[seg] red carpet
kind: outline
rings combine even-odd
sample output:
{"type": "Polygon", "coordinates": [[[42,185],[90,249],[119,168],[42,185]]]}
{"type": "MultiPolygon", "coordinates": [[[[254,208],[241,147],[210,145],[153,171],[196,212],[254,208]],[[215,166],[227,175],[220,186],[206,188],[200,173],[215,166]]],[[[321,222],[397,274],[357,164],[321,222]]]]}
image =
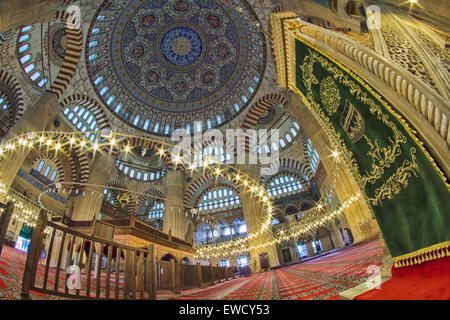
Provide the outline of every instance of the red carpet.
{"type": "Polygon", "coordinates": [[[357,285],[366,280],[368,276],[366,271],[368,266],[373,265],[380,266],[382,259],[382,247],[380,239],[368,243],[354,246],[347,249],[337,251],[317,259],[289,267],[275,270],[281,299],[298,300],[318,300],[327,299],[334,300],[339,299],[339,293],[357,285]]]}
{"type": "MultiPolygon", "coordinates": [[[[9,299],[15,300],[20,298],[22,283],[23,273],[27,255],[24,253],[8,246],[3,246],[2,254],[0,258],[0,300],[9,299]]],[[[36,277],[36,285],[42,288],[45,268],[44,261],[42,258],[39,262],[36,277]]],[[[47,285],[50,290],[54,289],[56,277],[56,268],[49,268],[48,283],[47,285]]],[[[31,299],[65,299],[56,296],[44,294],[37,292],[31,291],[31,299]]],[[[59,275],[58,288],[58,292],[64,292],[66,277],[65,270],[61,270],[59,275]]],[[[106,275],[101,273],[100,290],[101,296],[105,296],[106,284],[106,275]]],[[[92,271],[90,287],[90,295],[94,297],[96,290],[96,279],[93,278],[93,273],[92,271]]],[[[87,280],[84,273],[81,278],[81,283],[82,289],[80,294],[86,296],[87,280]]],[[[110,296],[114,297],[114,289],[115,283],[112,279],[110,282],[110,296]]],[[[123,276],[119,281],[119,287],[123,287],[123,276]]],[[[122,289],[120,294],[123,294],[122,289]]]]}
{"type": "MultiPolygon", "coordinates": [[[[194,288],[183,290],[176,294],[169,291],[158,291],[157,299],[202,300],[243,300],[310,299],[314,300],[327,299],[339,299],[339,293],[363,282],[367,279],[367,267],[371,265],[381,265],[382,257],[382,248],[380,239],[369,243],[353,246],[310,261],[270,271],[252,275],[248,277],[241,277],[205,288],[194,288]]],[[[450,299],[450,256],[439,260],[431,261],[416,266],[393,269],[393,279],[382,285],[381,290],[375,289],[357,297],[357,299],[450,299]]],[[[4,245],[0,263],[0,299],[20,299],[21,284],[26,254],[4,245]]],[[[53,296],[32,292],[32,299],[60,299],[53,296]]],[[[37,275],[37,284],[42,285],[44,265],[40,264],[37,275]]],[[[50,271],[49,284],[52,289],[55,279],[55,269],[50,271]]],[[[63,289],[65,274],[61,269],[59,285],[59,290],[63,289]]],[[[91,285],[91,295],[95,293],[96,280],[92,280],[91,285]]],[[[102,278],[100,291],[104,294],[105,282],[102,278]]],[[[84,289],[86,279],[82,278],[84,289]]],[[[111,282],[111,291],[114,287],[114,282],[111,282]]]]}
{"type": "Polygon", "coordinates": [[[392,278],[381,285],[380,289],[373,289],[356,297],[355,300],[450,300],[450,256],[436,260],[428,261],[420,264],[406,267],[396,268],[392,267],[392,278]]]}

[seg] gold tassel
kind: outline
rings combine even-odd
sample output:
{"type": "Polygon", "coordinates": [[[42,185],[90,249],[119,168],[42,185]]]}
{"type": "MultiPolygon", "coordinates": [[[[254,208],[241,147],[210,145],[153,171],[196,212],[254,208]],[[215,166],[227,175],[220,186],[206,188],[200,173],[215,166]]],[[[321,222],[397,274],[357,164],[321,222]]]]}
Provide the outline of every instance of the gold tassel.
{"type": "Polygon", "coordinates": [[[450,256],[450,240],[445,242],[441,243],[425,248],[416,251],[402,256],[392,258],[398,267],[410,266],[428,261],[434,260],[446,257],[446,256],[450,256]]]}

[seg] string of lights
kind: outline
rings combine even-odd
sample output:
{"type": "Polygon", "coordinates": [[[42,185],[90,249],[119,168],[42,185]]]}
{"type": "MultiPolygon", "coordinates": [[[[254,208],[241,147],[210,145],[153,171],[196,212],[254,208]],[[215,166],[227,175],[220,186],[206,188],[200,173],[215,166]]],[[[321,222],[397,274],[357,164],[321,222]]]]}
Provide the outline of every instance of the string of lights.
{"type": "MultiPolygon", "coordinates": [[[[196,252],[195,258],[215,258],[221,256],[234,255],[253,250],[257,250],[300,236],[318,228],[343,212],[342,211],[361,196],[358,194],[343,202],[340,208],[322,215],[313,221],[310,221],[299,229],[287,231],[282,230],[272,237],[271,224],[275,210],[266,192],[264,185],[260,185],[245,173],[225,163],[208,163],[202,168],[202,172],[208,171],[220,179],[225,179],[234,184],[245,193],[249,193],[251,198],[262,205],[265,214],[263,219],[257,227],[255,232],[248,233],[245,237],[223,243],[200,246],[195,246],[196,252]],[[226,170],[222,167],[229,167],[233,170],[226,170]]],[[[28,134],[24,134],[10,140],[0,147],[0,157],[11,156],[14,151],[29,150],[33,148],[44,148],[57,152],[62,151],[67,147],[72,148],[77,147],[85,151],[104,152],[109,149],[109,155],[114,148],[120,153],[128,153],[131,149],[128,139],[136,136],[119,133],[103,136],[102,142],[92,143],[85,139],[85,133],[39,132],[28,134]]],[[[160,157],[167,156],[171,144],[147,138],[139,137],[139,138],[157,142],[160,146],[158,153],[160,157]]],[[[74,186],[77,186],[76,191],[88,192],[87,187],[97,188],[101,187],[103,191],[106,186],[76,183],[70,183],[74,186]]],[[[186,208],[185,215],[191,214],[195,218],[199,210],[183,203],[177,203],[178,208],[186,208]]],[[[181,161],[181,156],[175,156],[175,164],[181,161]]],[[[124,189],[120,191],[131,193],[135,191],[124,189]]],[[[36,224],[36,214],[32,223],[36,224]]],[[[49,187],[44,193],[53,190],[49,187]]],[[[153,197],[168,201],[163,198],[155,196],[153,197]]],[[[22,219],[28,214],[26,212],[22,219]]]]}
{"type": "MultiPolygon", "coordinates": [[[[85,138],[86,132],[80,133],[72,132],[68,133],[55,131],[43,131],[23,134],[8,140],[4,145],[0,146],[0,156],[5,157],[9,156],[14,152],[29,151],[33,148],[44,148],[48,151],[62,152],[67,147],[70,151],[75,147],[85,151],[91,151],[94,153],[107,151],[110,156],[114,149],[126,155],[131,149],[128,139],[138,138],[157,143],[159,146],[158,153],[160,157],[167,156],[169,148],[174,147],[176,145],[144,137],[139,137],[129,134],[108,132],[107,134],[97,133],[103,138],[98,142],[93,143],[85,138]]],[[[273,207],[265,191],[264,186],[259,184],[243,172],[225,163],[216,163],[206,163],[202,168],[202,174],[206,171],[216,176],[216,179],[226,179],[234,184],[238,187],[243,187],[244,192],[249,192],[254,199],[263,205],[266,216],[259,227],[260,231],[246,235],[248,239],[253,239],[260,236],[268,231],[271,224],[273,213],[273,207]],[[226,170],[222,167],[226,167],[233,170],[226,170]]],[[[190,213],[194,217],[198,214],[198,210],[182,203],[178,206],[187,208],[186,215],[190,213]]],[[[179,155],[174,156],[176,167],[182,159],[179,155]]],[[[197,169],[191,168],[192,172],[197,169]]],[[[123,190],[129,192],[131,190],[123,190]]]]}

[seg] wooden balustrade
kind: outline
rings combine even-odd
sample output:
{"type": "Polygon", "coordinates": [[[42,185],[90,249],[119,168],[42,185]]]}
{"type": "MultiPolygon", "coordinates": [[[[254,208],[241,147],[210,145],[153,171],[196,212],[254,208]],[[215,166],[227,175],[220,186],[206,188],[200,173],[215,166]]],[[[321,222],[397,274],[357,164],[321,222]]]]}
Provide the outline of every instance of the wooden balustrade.
{"type": "Polygon", "coordinates": [[[41,210],[38,224],[34,230],[30,244],[24,274],[22,290],[22,299],[29,299],[31,290],[37,292],[77,299],[156,299],[156,287],[155,250],[153,244],[147,248],[134,248],[101,238],[87,235],[47,221],[47,211],[41,210]],[[44,247],[44,240],[45,236],[50,236],[47,254],[45,260],[41,258],[44,247]],[[51,231],[49,235],[45,235],[43,231],[48,226],[51,231]]]}
{"type": "Polygon", "coordinates": [[[155,248],[153,244],[146,248],[138,248],[126,246],[98,236],[87,235],[63,226],[47,221],[47,211],[41,209],[38,223],[34,230],[30,244],[24,274],[22,289],[22,299],[30,299],[30,291],[77,299],[156,299],[156,290],[170,290],[177,293],[177,289],[199,287],[205,284],[212,284],[234,277],[233,268],[204,265],[177,264],[173,261],[156,261],[155,248]],[[45,248],[44,243],[49,236],[48,248],[45,260],[42,256],[45,248]],[[49,234],[44,233],[45,229],[50,230],[49,234]]]}

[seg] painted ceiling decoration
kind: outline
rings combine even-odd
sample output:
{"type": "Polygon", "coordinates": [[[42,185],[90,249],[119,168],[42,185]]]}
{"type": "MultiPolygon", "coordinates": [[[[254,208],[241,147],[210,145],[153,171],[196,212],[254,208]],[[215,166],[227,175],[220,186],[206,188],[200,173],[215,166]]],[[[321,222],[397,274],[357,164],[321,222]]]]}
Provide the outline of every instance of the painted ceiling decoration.
{"type": "Polygon", "coordinates": [[[194,128],[194,121],[203,121],[203,129],[217,127],[231,120],[250,103],[262,80],[265,68],[265,38],[256,26],[244,17],[257,21],[257,17],[245,0],[233,0],[230,5],[212,0],[194,0],[108,1],[99,8],[91,24],[86,45],[86,58],[89,75],[99,97],[112,112],[129,124],[142,130],[159,135],[170,135],[176,128],[184,128],[191,132],[194,128]],[[240,15],[235,8],[243,9],[240,15]]]}

